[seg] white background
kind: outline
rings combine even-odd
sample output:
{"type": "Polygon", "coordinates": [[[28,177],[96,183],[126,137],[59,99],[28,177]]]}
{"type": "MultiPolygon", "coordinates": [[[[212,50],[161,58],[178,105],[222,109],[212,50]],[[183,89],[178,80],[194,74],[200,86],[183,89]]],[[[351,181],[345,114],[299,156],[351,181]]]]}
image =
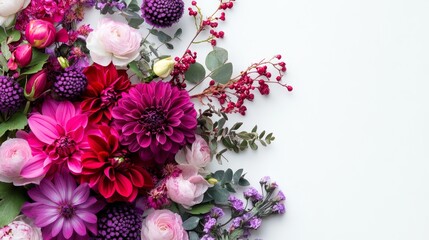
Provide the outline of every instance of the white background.
{"type": "MultiPolygon", "coordinates": [[[[230,162],[220,167],[245,168],[252,183],[256,185],[260,177],[268,175],[277,181],[287,196],[287,213],[283,216],[276,216],[264,222],[259,232],[251,237],[269,240],[425,240],[429,239],[429,52],[429,0],[263,0],[238,0],[233,10],[227,14],[227,22],[219,27],[227,33],[224,40],[219,41],[219,45],[229,50],[236,74],[251,63],[278,53],[284,54],[288,69],[286,81],[296,89],[291,93],[282,88],[273,88],[270,97],[257,97],[254,103],[248,104],[248,113],[244,119],[237,116],[233,119],[246,122],[243,128],[251,129],[256,123],[262,129],[274,132],[277,138],[271,146],[239,155],[229,155],[230,162]]],[[[192,34],[192,20],[186,14],[178,26],[187,29],[182,43],[175,44],[183,47],[192,34]]],[[[207,14],[211,12],[217,1],[199,0],[207,14]]]]}

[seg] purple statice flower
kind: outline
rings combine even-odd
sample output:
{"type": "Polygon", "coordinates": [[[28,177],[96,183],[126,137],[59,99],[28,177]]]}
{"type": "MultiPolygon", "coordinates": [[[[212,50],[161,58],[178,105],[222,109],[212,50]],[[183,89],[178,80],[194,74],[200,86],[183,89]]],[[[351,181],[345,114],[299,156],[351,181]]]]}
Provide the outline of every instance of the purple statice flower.
{"type": "Polygon", "coordinates": [[[249,197],[252,201],[253,202],[261,201],[263,198],[263,197],[258,191],[258,190],[252,187],[251,187],[245,191],[244,192],[243,194],[246,199],[249,199],[249,197]]]}
{"type": "Polygon", "coordinates": [[[183,0],[144,0],[141,8],[142,12],[142,15],[146,22],[152,26],[160,28],[166,28],[171,26],[175,23],[182,17],[184,10],[184,4],[183,0]]]}
{"type": "Polygon", "coordinates": [[[207,235],[205,235],[199,240],[217,240],[211,236],[206,234],[207,235]]]}
{"type": "Polygon", "coordinates": [[[278,191],[276,198],[275,196],[273,200],[278,202],[283,201],[286,199],[286,198],[283,192],[281,191],[282,190],[278,191]]]}
{"type": "Polygon", "coordinates": [[[244,205],[243,201],[239,199],[232,195],[231,194],[228,200],[230,204],[230,205],[235,211],[240,212],[244,210],[244,205]]]}
{"type": "Polygon", "coordinates": [[[76,181],[68,174],[63,172],[55,175],[52,181],[47,179],[42,180],[39,186],[37,186],[28,191],[28,195],[36,202],[30,203],[25,203],[22,208],[22,211],[25,215],[34,220],[35,226],[42,228],[43,239],[47,240],[52,239],[85,239],[88,234],[88,230],[94,234],[97,234],[97,218],[96,213],[103,209],[103,204],[98,201],[95,197],[90,196],[90,189],[87,183],[76,186],[76,181]]]}
{"type": "Polygon", "coordinates": [[[261,185],[264,185],[271,181],[271,178],[268,176],[266,176],[262,178],[261,179],[259,182],[261,185]]]}
{"type": "Polygon", "coordinates": [[[272,206],[272,210],[274,213],[283,214],[285,213],[285,207],[283,203],[276,203],[276,204],[272,206]]]}
{"type": "Polygon", "coordinates": [[[224,216],[224,211],[222,209],[217,207],[213,207],[210,212],[210,216],[214,218],[220,218],[224,216]]]}
{"type": "Polygon", "coordinates": [[[259,228],[261,225],[262,221],[263,220],[257,217],[253,217],[249,219],[247,223],[248,227],[255,230],[259,228]]]}
{"type": "Polygon", "coordinates": [[[240,217],[237,217],[232,220],[231,229],[232,230],[236,229],[240,227],[243,221],[244,220],[240,217]]]}
{"type": "Polygon", "coordinates": [[[206,233],[209,233],[211,229],[215,226],[216,222],[216,219],[214,218],[209,218],[204,225],[204,230],[202,230],[206,233]]]}
{"type": "Polygon", "coordinates": [[[127,92],[122,93],[122,98],[118,101],[118,105],[112,109],[113,123],[114,128],[119,132],[121,137],[120,142],[129,149],[129,151],[138,153],[142,160],[150,161],[154,160],[157,164],[162,164],[168,159],[172,159],[177,152],[185,145],[195,141],[195,133],[197,126],[197,113],[187,91],[177,88],[166,82],[152,82],[148,83],[141,83],[136,85],[127,92]]]}

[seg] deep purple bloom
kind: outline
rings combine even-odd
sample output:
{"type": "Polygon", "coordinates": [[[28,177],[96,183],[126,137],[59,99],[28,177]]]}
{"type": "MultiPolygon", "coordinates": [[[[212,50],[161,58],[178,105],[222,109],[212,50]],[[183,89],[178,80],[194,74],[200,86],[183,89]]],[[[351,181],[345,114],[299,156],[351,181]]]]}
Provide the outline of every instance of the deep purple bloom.
{"type": "Polygon", "coordinates": [[[229,201],[232,208],[236,211],[240,212],[244,210],[244,205],[243,201],[239,199],[232,195],[231,195],[228,200],[229,201]]]}
{"type": "Polygon", "coordinates": [[[181,147],[188,143],[192,143],[195,139],[195,132],[197,125],[197,113],[191,101],[187,91],[179,89],[165,82],[153,82],[145,84],[143,83],[135,85],[128,93],[124,92],[116,107],[112,109],[113,125],[121,135],[121,144],[128,147],[129,151],[134,152],[138,152],[142,160],[154,160],[158,163],[162,163],[166,160],[173,157],[181,147]]]}
{"type": "Polygon", "coordinates": [[[151,25],[155,27],[162,28],[170,27],[175,23],[182,17],[184,10],[184,4],[183,0],[144,0],[142,7],[142,15],[146,22],[151,25]]]}
{"type": "Polygon", "coordinates": [[[79,70],[72,67],[65,69],[62,73],[57,76],[53,86],[53,91],[56,96],[60,99],[69,100],[75,100],[79,98],[83,94],[86,89],[87,85],[87,79],[85,75],[79,70]]]}
{"type": "Polygon", "coordinates": [[[250,199],[249,198],[254,202],[260,201],[264,198],[263,197],[255,188],[251,187],[250,188],[246,190],[243,194],[246,199],[250,199]]]}
{"type": "Polygon", "coordinates": [[[274,213],[283,214],[285,213],[285,207],[283,203],[276,203],[272,208],[272,210],[274,213]]]}
{"type": "Polygon", "coordinates": [[[68,174],[64,172],[56,175],[52,181],[45,179],[39,185],[28,191],[29,196],[36,202],[30,203],[25,203],[22,208],[22,212],[27,216],[33,219],[36,226],[42,228],[43,239],[47,240],[52,239],[84,239],[88,237],[87,229],[96,235],[97,231],[97,218],[96,213],[102,209],[103,204],[99,203],[95,197],[90,196],[90,188],[86,183],[76,186],[75,180],[68,174]]]}
{"type": "Polygon", "coordinates": [[[4,76],[0,76],[0,113],[7,114],[11,115],[17,112],[24,104],[25,99],[24,96],[24,90],[14,78],[4,76]]]}
{"type": "Polygon", "coordinates": [[[128,204],[112,204],[104,210],[98,214],[99,218],[98,225],[98,234],[93,240],[102,240],[109,239],[113,240],[126,239],[141,240],[142,215],[142,211],[128,204]]]}
{"type": "Polygon", "coordinates": [[[214,218],[209,218],[204,225],[204,229],[202,230],[206,233],[209,233],[212,228],[214,227],[216,223],[216,219],[214,218]]]}

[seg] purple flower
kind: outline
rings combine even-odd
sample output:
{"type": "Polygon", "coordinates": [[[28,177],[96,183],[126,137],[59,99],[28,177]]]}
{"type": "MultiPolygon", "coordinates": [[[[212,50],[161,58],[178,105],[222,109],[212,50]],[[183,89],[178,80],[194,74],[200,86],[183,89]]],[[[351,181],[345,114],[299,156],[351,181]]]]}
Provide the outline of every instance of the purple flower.
{"type": "Polygon", "coordinates": [[[145,84],[141,83],[130,89],[128,93],[123,93],[122,97],[119,101],[117,106],[112,110],[112,115],[114,119],[113,126],[117,129],[121,136],[121,144],[127,146],[131,152],[138,152],[142,160],[154,160],[158,163],[162,163],[171,158],[187,143],[192,143],[195,139],[195,132],[197,125],[197,113],[191,101],[187,91],[178,89],[165,82],[152,82],[145,84]]]}
{"type": "Polygon", "coordinates": [[[281,191],[280,190],[277,194],[277,195],[274,199],[274,201],[279,201],[277,202],[284,201],[286,198],[283,192],[281,191]]]}
{"type": "Polygon", "coordinates": [[[211,236],[206,234],[207,235],[205,235],[199,240],[217,240],[211,236]]]}
{"type": "Polygon", "coordinates": [[[261,178],[261,180],[259,181],[261,185],[267,184],[267,183],[271,181],[271,180],[269,176],[264,176],[266,177],[261,178]]]}
{"type": "Polygon", "coordinates": [[[228,200],[229,201],[232,208],[236,211],[240,212],[244,210],[244,205],[243,201],[242,201],[234,196],[232,195],[231,195],[228,200]]]}
{"type": "Polygon", "coordinates": [[[209,233],[211,229],[215,226],[216,222],[216,219],[214,218],[209,218],[204,225],[204,230],[202,230],[206,233],[209,233]]]}
{"type": "Polygon", "coordinates": [[[260,218],[256,217],[252,217],[248,222],[248,227],[255,230],[259,228],[262,222],[262,220],[260,218]]]}
{"type": "Polygon", "coordinates": [[[184,2],[181,0],[144,0],[142,7],[142,14],[146,22],[151,25],[155,27],[162,28],[170,27],[175,23],[182,17],[184,10],[184,2]]]}
{"type": "Polygon", "coordinates": [[[103,205],[98,202],[96,198],[90,196],[90,187],[85,183],[77,187],[74,179],[69,174],[61,173],[56,175],[52,181],[45,179],[39,185],[28,191],[29,196],[36,202],[32,203],[25,203],[22,208],[23,213],[34,220],[35,225],[42,228],[43,239],[84,239],[87,235],[87,229],[93,233],[97,235],[97,218],[95,214],[102,209],[103,205]]]}
{"type": "Polygon", "coordinates": [[[233,219],[232,222],[231,229],[236,229],[240,227],[243,221],[244,220],[240,217],[237,217],[233,219]]]}
{"type": "Polygon", "coordinates": [[[210,215],[211,217],[216,218],[220,218],[224,216],[224,213],[222,209],[217,207],[213,207],[211,210],[210,215]]]}
{"type": "Polygon", "coordinates": [[[276,203],[272,208],[272,210],[274,213],[283,214],[285,213],[285,207],[283,203],[276,203]]]}
{"type": "Polygon", "coordinates": [[[249,198],[254,202],[260,201],[264,198],[263,197],[255,188],[251,187],[250,188],[246,190],[243,194],[246,199],[250,199],[249,198]]]}

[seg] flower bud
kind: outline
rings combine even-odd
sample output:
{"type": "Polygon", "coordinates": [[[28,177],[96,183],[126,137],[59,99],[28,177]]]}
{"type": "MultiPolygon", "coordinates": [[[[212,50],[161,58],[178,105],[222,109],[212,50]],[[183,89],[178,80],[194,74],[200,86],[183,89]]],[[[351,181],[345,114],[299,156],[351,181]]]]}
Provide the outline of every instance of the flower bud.
{"type": "Polygon", "coordinates": [[[30,44],[34,47],[39,48],[44,48],[49,46],[54,42],[55,38],[56,30],[53,24],[47,21],[36,19],[38,20],[34,20],[30,21],[26,28],[25,35],[30,44]]]}
{"type": "Polygon", "coordinates": [[[31,76],[29,80],[27,82],[25,86],[24,94],[26,98],[30,101],[33,101],[40,97],[48,88],[47,73],[46,69],[44,69],[31,76]]]}
{"type": "MultiPolygon", "coordinates": [[[[13,63],[11,64],[13,67],[8,67],[12,70],[16,70],[16,67],[20,67],[21,68],[25,67],[31,62],[32,56],[32,48],[30,44],[25,44],[17,47],[15,51],[13,52],[11,58],[8,60],[13,63]]],[[[9,62],[8,65],[9,66],[9,62]]]]}
{"type": "Polygon", "coordinates": [[[170,74],[174,68],[175,62],[175,61],[170,57],[159,60],[155,63],[153,67],[153,72],[158,76],[162,78],[165,78],[170,75],[170,74]]]}
{"type": "Polygon", "coordinates": [[[214,185],[218,183],[218,180],[215,178],[210,178],[207,180],[209,184],[214,185]]]}
{"type": "Polygon", "coordinates": [[[58,57],[57,59],[61,67],[64,69],[68,68],[70,66],[69,63],[69,62],[66,58],[62,57],[58,57]]]}

